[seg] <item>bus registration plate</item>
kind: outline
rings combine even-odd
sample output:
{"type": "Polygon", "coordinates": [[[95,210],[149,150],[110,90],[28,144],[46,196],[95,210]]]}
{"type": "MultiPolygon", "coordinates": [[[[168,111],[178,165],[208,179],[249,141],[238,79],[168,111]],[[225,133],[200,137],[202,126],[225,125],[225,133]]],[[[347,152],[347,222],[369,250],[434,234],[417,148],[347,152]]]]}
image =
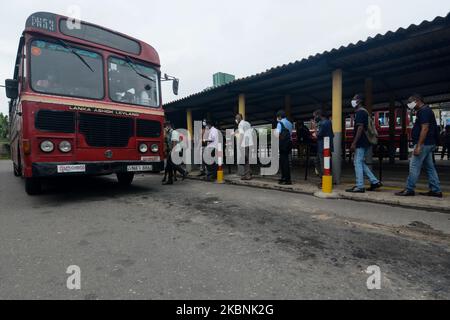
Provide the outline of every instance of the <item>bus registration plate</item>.
{"type": "Polygon", "coordinates": [[[58,173],[85,173],[86,171],[86,165],[58,165],[57,169],[58,173]]]}
{"type": "Polygon", "coordinates": [[[133,166],[128,166],[127,169],[128,172],[142,172],[151,171],[153,170],[153,166],[151,165],[131,165],[133,166]]]}

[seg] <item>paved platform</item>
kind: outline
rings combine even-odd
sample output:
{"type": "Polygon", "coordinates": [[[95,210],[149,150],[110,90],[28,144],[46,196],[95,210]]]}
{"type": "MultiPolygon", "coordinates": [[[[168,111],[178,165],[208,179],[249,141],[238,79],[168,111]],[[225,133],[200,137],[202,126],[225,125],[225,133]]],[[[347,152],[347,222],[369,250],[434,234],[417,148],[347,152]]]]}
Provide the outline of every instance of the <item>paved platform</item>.
{"type": "MultiPolygon", "coordinates": [[[[437,160],[437,165],[444,193],[444,199],[431,198],[420,196],[404,198],[395,196],[395,192],[403,190],[409,169],[408,162],[402,162],[398,163],[394,166],[383,163],[383,181],[384,187],[380,190],[376,192],[368,192],[364,194],[353,194],[345,192],[346,189],[354,185],[354,178],[353,169],[350,165],[345,164],[343,169],[342,184],[334,187],[335,198],[352,200],[360,202],[377,203],[423,210],[450,213],[450,162],[437,160]]],[[[278,184],[279,176],[269,176],[263,177],[256,175],[252,181],[241,181],[240,177],[237,173],[237,168],[234,166],[225,169],[225,182],[229,184],[297,193],[311,195],[315,195],[319,190],[318,185],[321,181],[314,173],[313,166],[309,171],[308,178],[305,182],[305,171],[304,167],[294,167],[292,171],[293,181],[293,186],[283,186],[278,184]]],[[[425,176],[422,176],[418,184],[417,192],[424,192],[428,191],[428,185],[425,176]]],[[[190,173],[190,178],[198,179],[199,172],[195,171],[190,173]]],[[[374,172],[379,176],[379,169],[378,164],[373,167],[374,172]]],[[[254,174],[260,170],[253,168],[254,174]]]]}

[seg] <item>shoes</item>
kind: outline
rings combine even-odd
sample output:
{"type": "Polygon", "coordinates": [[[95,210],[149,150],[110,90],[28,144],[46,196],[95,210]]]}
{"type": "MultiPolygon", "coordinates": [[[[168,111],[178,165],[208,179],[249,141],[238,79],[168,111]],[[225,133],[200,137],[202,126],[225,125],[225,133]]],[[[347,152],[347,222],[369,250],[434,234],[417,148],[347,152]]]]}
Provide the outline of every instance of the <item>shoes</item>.
{"type": "Polygon", "coordinates": [[[241,181],[250,181],[254,178],[250,177],[243,177],[242,176],[241,181]]]}
{"type": "Polygon", "coordinates": [[[396,196],[405,197],[414,197],[416,195],[414,191],[411,191],[406,189],[402,191],[395,194],[396,196]]]}
{"type": "Polygon", "coordinates": [[[189,173],[186,171],[185,171],[182,176],[182,181],[183,181],[188,177],[189,173]]]}
{"type": "Polygon", "coordinates": [[[419,193],[419,195],[428,197],[443,198],[443,193],[441,192],[437,193],[432,191],[430,191],[426,193],[419,193]]]}
{"type": "Polygon", "coordinates": [[[198,177],[202,177],[206,176],[206,173],[205,172],[201,172],[198,176],[198,177]]]}
{"type": "Polygon", "coordinates": [[[169,182],[164,182],[163,185],[173,185],[174,184],[173,181],[167,181],[169,182]]]}
{"type": "Polygon", "coordinates": [[[346,190],[347,193],[361,193],[361,194],[366,192],[367,191],[363,188],[361,189],[355,186],[356,187],[351,188],[346,190]]]}
{"type": "Polygon", "coordinates": [[[283,181],[279,182],[279,185],[286,185],[287,186],[292,185],[294,184],[290,181],[283,181]]]}
{"type": "Polygon", "coordinates": [[[376,184],[372,184],[370,188],[369,187],[368,191],[375,191],[381,188],[382,186],[383,188],[383,184],[380,182],[376,184]]]}

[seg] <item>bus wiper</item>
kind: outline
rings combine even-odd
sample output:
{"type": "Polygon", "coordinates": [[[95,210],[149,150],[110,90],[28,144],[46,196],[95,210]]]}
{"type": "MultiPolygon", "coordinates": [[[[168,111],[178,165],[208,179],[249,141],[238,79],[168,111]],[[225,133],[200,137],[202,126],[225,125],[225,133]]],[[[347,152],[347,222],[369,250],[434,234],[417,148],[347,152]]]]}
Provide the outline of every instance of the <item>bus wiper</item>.
{"type": "Polygon", "coordinates": [[[138,71],[136,67],[129,56],[125,56],[128,64],[135,72],[137,74],[143,78],[144,78],[151,81],[155,83],[156,81],[148,76],[138,71]]]}
{"type": "Polygon", "coordinates": [[[64,41],[60,39],[58,39],[58,41],[62,46],[68,50],[73,54],[79,58],[83,63],[86,66],[94,73],[95,71],[81,55],[73,48],[64,41]]]}

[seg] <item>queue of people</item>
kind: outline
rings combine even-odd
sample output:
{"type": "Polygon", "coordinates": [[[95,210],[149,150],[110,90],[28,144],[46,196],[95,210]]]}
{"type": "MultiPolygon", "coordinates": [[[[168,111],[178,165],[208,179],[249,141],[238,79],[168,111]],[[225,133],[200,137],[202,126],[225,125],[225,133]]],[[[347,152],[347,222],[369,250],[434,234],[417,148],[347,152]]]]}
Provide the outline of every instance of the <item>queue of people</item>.
{"type": "MultiPolygon", "coordinates": [[[[430,197],[442,198],[443,196],[437,171],[434,162],[433,155],[439,142],[443,145],[442,160],[447,152],[450,159],[450,126],[446,127],[443,133],[439,132],[435,116],[430,107],[418,93],[409,97],[408,108],[416,113],[416,119],[412,132],[412,139],[414,146],[414,150],[410,163],[410,169],[405,189],[395,195],[403,197],[416,196],[415,190],[422,168],[424,168],[428,176],[430,190],[419,195],[430,197]]],[[[378,144],[378,134],[372,117],[366,108],[363,94],[356,94],[351,102],[355,114],[354,137],[350,149],[354,156],[355,186],[345,191],[349,193],[364,193],[368,191],[376,191],[383,187],[382,183],[367,164],[366,159],[374,145],[378,144]],[[366,190],[365,183],[366,177],[371,186],[366,190]]],[[[281,176],[279,185],[292,185],[291,164],[294,125],[287,117],[286,112],[282,110],[276,114],[277,122],[275,134],[279,140],[279,164],[281,176]]],[[[255,133],[250,123],[244,119],[242,114],[235,115],[236,130],[233,136],[242,152],[242,160],[237,164],[242,166],[241,179],[247,181],[253,179],[250,161],[251,148],[257,143],[254,141],[255,133]]],[[[329,138],[332,153],[334,146],[334,134],[331,120],[323,110],[318,110],[313,113],[314,125],[316,129],[315,137],[317,138],[317,152],[315,163],[318,176],[322,179],[324,164],[324,149],[325,139],[329,138]]],[[[204,169],[201,175],[208,181],[215,181],[217,177],[217,155],[220,131],[216,128],[214,122],[210,120],[203,120],[203,145],[205,153],[210,155],[215,161],[203,164],[204,169]]],[[[166,123],[166,139],[168,152],[181,148],[178,133],[172,127],[170,123],[166,123]]],[[[312,140],[310,131],[301,121],[297,130],[297,134],[299,145],[305,145],[308,150],[312,140]]],[[[188,174],[183,168],[174,164],[170,156],[168,156],[167,167],[168,180],[165,184],[173,184],[173,177],[178,171],[185,178],[188,174]]]]}

